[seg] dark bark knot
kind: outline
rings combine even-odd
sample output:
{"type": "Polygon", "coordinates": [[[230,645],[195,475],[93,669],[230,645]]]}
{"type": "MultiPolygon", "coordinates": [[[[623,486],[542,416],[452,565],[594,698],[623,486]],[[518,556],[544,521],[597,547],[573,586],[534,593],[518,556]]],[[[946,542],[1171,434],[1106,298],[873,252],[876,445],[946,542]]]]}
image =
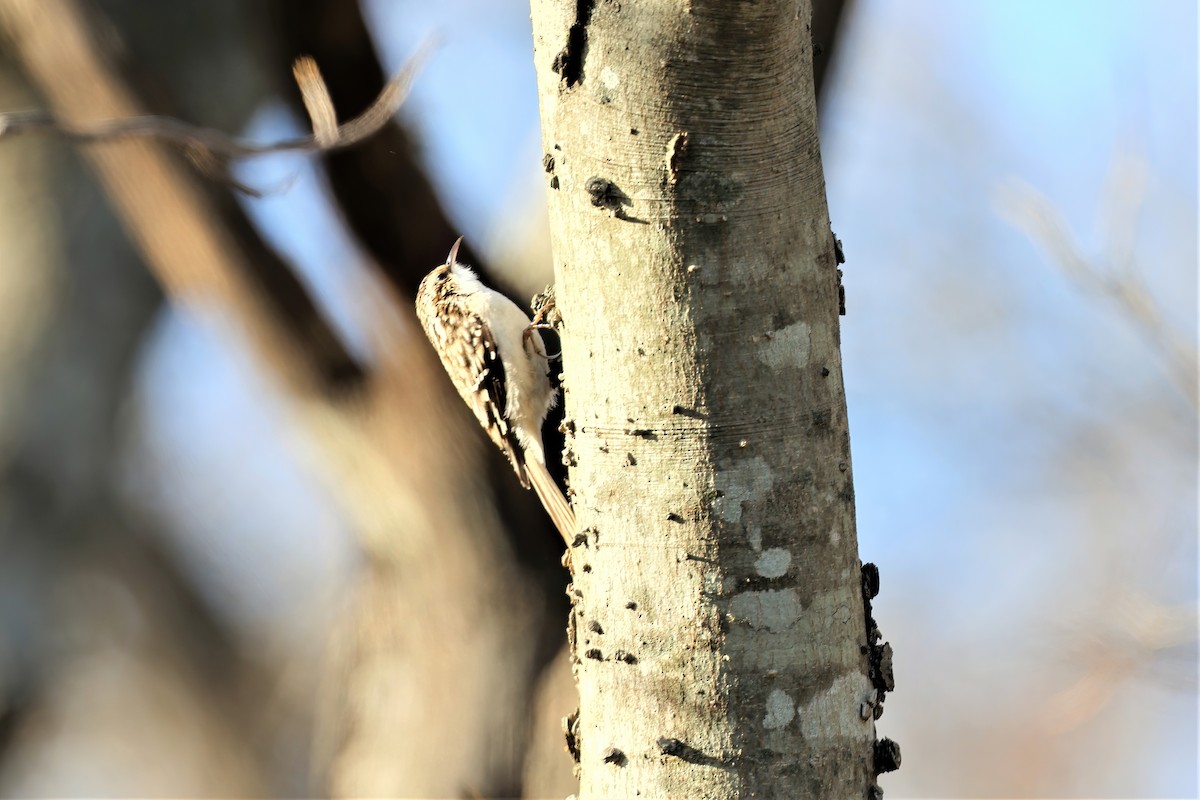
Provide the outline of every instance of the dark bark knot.
{"type": "Polygon", "coordinates": [[[706,414],[698,410],[677,404],[672,407],[672,413],[676,415],[684,416],[689,418],[703,420],[707,418],[706,414]]]}
{"type": "MultiPolygon", "coordinates": [[[[839,315],[846,316],[846,304],[845,289],[843,283],[843,271],[836,268],[837,290],[839,306],[839,315]]],[[[842,265],[846,262],[843,246],[841,240],[837,238],[831,228],[831,237],[833,238],[834,246],[835,261],[837,265],[842,265]]]]}
{"type": "Polygon", "coordinates": [[[864,621],[867,638],[866,652],[868,664],[868,675],[877,694],[873,707],[874,719],[879,719],[883,712],[883,704],[887,693],[894,689],[893,656],[891,645],[882,639],[882,635],[873,616],[872,601],[880,592],[880,574],[877,566],[869,562],[861,566],[861,588],[864,606],[864,621]]]}
{"type": "Polygon", "coordinates": [[[707,755],[676,738],[660,737],[656,742],[661,753],[666,756],[675,757],[692,764],[711,766],[720,766],[722,762],[718,758],[707,755]]]}
{"type": "Polygon", "coordinates": [[[610,747],[605,750],[603,757],[604,763],[611,764],[619,767],[623,767],[628,763],[628,759],[622,751],[614,747],[610,747]]]}
{"type": "Polygon", "coordinates": [[[587,47],[588,28],[595,5],[595,0],[577,0],[574,20],[569,28],[566,46],[554,59],[552,70],[561,77],[569,90],[583,82],[584,74],[583,70],[587,47]]]}
{"type": "Polygon", "coordinates": [[[671,138],[668,147],[667,168],[668,166],[667,186],[672,187],[676,185],[679,179],[682,162],[687,152],[690,134],[686,131],[681,131],[671,138]]]}
{"type": "Polygon", "coordinates": [[[589,196],[593,206],[607,210],[618,219],[634,222],[646,222],[629,215],[625,208],[632,205],[632,199],[614,183],[597,175],[587,179],[584,185],[584,189],[589,196]]]}
{"type": "Polygon", "coordinates": [[[885,738],[876,742],[874,746],[874,772],[878,774],[894,771],[899,768],[901,761],[901,755],[899,745],[891,739],[885,738]]]}
{"type": "Polygon", "coordinates": [[[868,601],[873,600],[878,594],[880,590],[880,574],[877,565],[869,562],[862,565],[861,571],[864,601],[868,601]]]}

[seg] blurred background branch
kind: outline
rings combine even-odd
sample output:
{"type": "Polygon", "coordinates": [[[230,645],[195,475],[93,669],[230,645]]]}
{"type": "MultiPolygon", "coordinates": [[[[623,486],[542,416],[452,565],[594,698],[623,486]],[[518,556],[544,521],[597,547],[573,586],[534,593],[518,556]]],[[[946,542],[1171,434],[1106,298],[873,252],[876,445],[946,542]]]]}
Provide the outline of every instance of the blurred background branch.
{"type": "MultiPolygon", "coordinates": [[[[369,368],[343,344],[292,269],[265,245],[225,187],[198,180],[159,143],[143,140],[90,143],[85,151],[151,271],[174,300],[227,326],[252,350],[255,364],[302,435],[302,447],[352,519],[365,559],[354,580],[334,650],[337,673],[307,677],[327,687],[328,702],[273,715],[270,702],[240,708],[258,720],[307,718],[323,750],[301,760],[318,771],[313,784],[295,782],[295,762],[220,790],[177,776],[188,793],[256,794],[263,781],[300,794],[322,787],[339,794],[450,796],[467,790],[492,795],[520,795],[534,681],[549,653],[538,629],[551,621],[536,582],[523,577],[507,531],[536,519],[509,502],[503,520],[478,447],[476,427],[464,414],[422,341],[406,335],[411,303],[369,273],[360,276],[357,319],[367,334],[369,368]]],[[[5,33],[23,67],[68,125],[147,114],[115,68],[115,37],[100,9],[69,0],[35,3],[7,0],[0,10],[5,33]]],[[[37,738],[21,724],[45,708],[9,715],[21,764],[37,762],[37,738]]],[[[13,770],[23,791],[55,793],[60,775],[13,770]]],[[[113,785],[114,793],[140,793],[140,776],[129,772],[113,785]]],[[[446,237],[420,264],[405,264],[412,275],[440,262],[446,237]]],[[[62,686],[13,696],[58,699],[62,686]]],[[[211,13],[237,16],[230,3],[211,13]]],[[[214,79],[221,74],[220,63],[209,65],[214,79]]],[[[411,197],[392,202],[405,208],[411,197]]]]}
{"type": "Polygon", "coordinates": [[[1045,196],[1029,185],[1012,183],[1000,197],[1003,212],[1037,244],[1045,250],[1052,263],[1084,291],[1095,293],[1114,304],[1124,319],[1146,337],[1155,356],[1164,362],[1174,383],[1195,411],[1200,411],[1200,369],[1196,347],[1185,335],[1168,324],[1158,304],[1140,275],[1135,254],[1137,224],[1144,192],[1146,165],[1137,158],[1119,156],[1115,159],[1100,226],[1108,238],[1107,252],[1098,259],[1090,259],[1082,253],[1059,213],[1045,196]]]}
{"type": "MultiPolygon", "coordinates": [[[[236,207],[213,200],[215,189],[197,181],[160,143],[149,141],[108,141],[91,145],[85,151],[129,232],[162,286],[176,302],[214,309],[233,322],[260,351],[260,360],[295,389],[358,371],[351,358],[330,330],[291,272],[268,255],[247,224],[235,232],[222,223],[222,215],[238,214],[236,207]]],[[[146,113],[115,73],[112,59],[104,56],[79,3],[68,0],[7,0],[0,20],[23,66],[69,127],[96,121],[143,117],[146,113]]]]}

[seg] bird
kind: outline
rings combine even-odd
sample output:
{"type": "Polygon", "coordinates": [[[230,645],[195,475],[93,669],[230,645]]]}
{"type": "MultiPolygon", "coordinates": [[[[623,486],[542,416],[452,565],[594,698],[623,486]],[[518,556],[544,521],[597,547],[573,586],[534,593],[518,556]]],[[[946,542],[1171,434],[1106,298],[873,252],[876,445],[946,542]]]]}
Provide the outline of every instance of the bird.
{"type": "Polygon", "coordinates": [[[463,237],[458,238],[444,263],[432,269],[418,285],[415,314],[453,384],[493,443],[506,455],[524,489],[532,488],[568,546],[573,544],[576,534],[575,514],[547,469],[541,429],[548,413],[557,403],[557,391],[550,382],[549,358],[537,325],[515,302],[484,284],[472,269],[456,260],[463,237]]]}

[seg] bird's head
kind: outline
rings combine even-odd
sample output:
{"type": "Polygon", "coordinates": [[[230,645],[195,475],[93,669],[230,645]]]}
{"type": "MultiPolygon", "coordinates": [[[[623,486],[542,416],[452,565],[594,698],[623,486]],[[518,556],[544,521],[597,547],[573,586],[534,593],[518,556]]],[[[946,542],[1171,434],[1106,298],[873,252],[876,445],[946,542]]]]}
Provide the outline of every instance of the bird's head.
{"type": "Polygon", "coordinates": [[[484,288],[477,275],[470,267],[457,261],[457,255],[464,238],[460,236],[453,245],[444,264],[434,270],[430,277],[436,276],[435,280],[450,280],[456,293],[463,295],[472,294],[484,288]]]}
{"type": "Polygon", "coordinates": [[[464,237],[459,237],[455,242],[444,263],[431,270],[423,279],[418,290],[418,296],[430,296],[461,293],[458,280],[463,271],[470,272],[469,268],[457,262],[457,254],[464,237]]]}

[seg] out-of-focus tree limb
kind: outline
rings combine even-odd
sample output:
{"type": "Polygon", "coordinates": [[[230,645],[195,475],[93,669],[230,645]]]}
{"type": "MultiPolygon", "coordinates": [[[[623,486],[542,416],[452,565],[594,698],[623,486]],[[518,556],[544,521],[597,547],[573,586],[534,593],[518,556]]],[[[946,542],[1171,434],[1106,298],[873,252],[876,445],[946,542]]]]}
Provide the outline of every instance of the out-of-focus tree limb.
{"type": "MultiPolygon", "coordinates": [[[[234,643],[167,554],[152,521],[131,513],[117,478],[120,446],[117,423],[144,335],[161,306],[161,296],[76,159],[53,139],[29,140],[0,147],[0,349],[0,593],[0,796],[29,796],[189,794],[244,795],[264,792],[245,707],[236,701],[251,668],[232,669],[234,643]],[[124,771],[111,768],[132,752],[149,768],[125,761],[124,771]]],[[[31,103],[31,93],[4,49],[0,49],[0,106],[31,103]]]]}
{"type": "MultiPolygon", "coordinates": [[[[1033,187],[1014,181],[1005,187],[999,199],[1004,212],[1033,242],[1044,250],[1054,265],[1084,290],[1098,293],[1117,305],[1125,319],[1144,335],[1166,366],[1172,381],[1193,409],[1200,409],[1200,361],[1194,344],[1170,326],[1157,302],[1146,287],[1128,248],[1115,245],[1110,256],[1117,262],[1107,269],[1082,253],[1076,240],[1058,211],[1046,197],[1033,187]]],[[[1137,210],[1130,208],[1122,225],[1133,225],[1137,210]]]]}
{"type": "MultiPolygon", "coordinates": [[[[221,312],[235,322],[283,382],[296,390],[307,391],[361,377],[361,370],[329,328],[295,277],[275,259],[251,260],[242,245],[196,179],[159,144],[146,141],[111,141],[89,145],[85,150],[128,230],[162,285],[175,301],[221,312]]],[[[0,24],[29,75],[34,79],[54,107],[58,118],[70,124],[142,116],[145,111],[119,80],[99,41],[90,33],[85,12],[76,0],[5,0],[0,6],[0,24]]]]}
{"type": "MultiPolygon", "coordinates": [[[[449,221],[429,181],[414,157],[411,139],[401,126],[392,123],[354,149],[328,153],[325,158],[330,186],[348,223],[402,296],[414,297],[417,285],[431,267],[445,258],[447,246],[458,234],[449,221]]],[[[343,0],[278,0],[275,15],[290,52],[310,54],[320,66],[331,95],[344,114],[369,106],[387,78],[380,64],[358,2],[343,0]]],[[[464,243],[463,254],[466,263],[480,264],[468,241],[464,243]]],[[[294,102],[299,97],[294,88],[287,89],[294,102]]]]}
{"type": "MultiPolygon", "coordinates": [[[[329,184],[343,216],[400,298],[414,298],[416,286],[431,267],[445,258],[448,243],[458,236],[415,155],[412,138],[395,120],[356,148],[323,154],[329,184]]],[[[350,113],[368,104],[384,84],[385,75],[359,3],[340,0],[276,0],[271,17],[284,38],[283,54],[307,53],[321,66],[325,83],[337,107],[350,113]]],[[[500,509],[521,558],[539,570],[555,607],[566,613],[562,592],[564,581],[558,558],[561,554],[553,528],[533,497],[519,489],[508,463],[496,452],[485,457],[500,509]]],[[[562,434],[556,429],[562,412],[556,410],[544,430],[547,452],[561,452],[562,434]]],[[[462,250],[463,260],[487,274],[489,265],[477,257],[466,240],[462,250]]],[[[291,84],[280,87],[300,112],[299,95],[291,84]]],[[[556,647],[561,628],[555,623],[554,632],[547,631],[556,647]]],[[[439,375],[441,386],[453,396],[448,380],[439,375]]],[[[551,471],[562,475],[562,467],[554,458],[551,471]]],[[[513,297],[522,306],[528,298],[513,297]]]]}
{"type": "MultiPolygon", "coordinates": [[[[523,568],[520,574],[509,574],[510,591],[527,598],[525,611],[515,607],[505,627],[515,629],[509,640],[517,649],[532,648],[523,673],[512,673],[515,661],[494,662],[476,676],[480,685],[506,686],[488,706],[508,709],[508,719],[490,715],[474,726],[473,740],[479,734],[489,742],[484,773],[493,776],[485,782],[471,781],[474,790],[502,794],[519,792],[534,681],[546,660],[561,646],[566,608],[556,535],[531,495],[519,489],[506,462],[489,446],[475,451],[490,486],[478,489],[494,498],[506,536],[523,568]],[[537,622],[522,627],[520,616],[538,608],[537,622]]],[[[411,298],[420,279],[445,257],[447,245],[457,234],[417,160],[410,136],[395,122],[356,148],[322,155],[329,183],[341,213],[397,296],[411,298]]],[[[275,20],[284,40],[281,58],[307,52],[319,63],[336,107],[350,114],[369,103],[385,78],[358,3],[323,0],[275,3],[275,20]]],[[[379,761],[369,756],[410,740],[413,734],[388,733],[380,718],[386,707],[352,709],[339,723],[353,726],[339,742],[331,783],[340,794],[362,786],[353,775],[379,761]]],[[[422,430],[461,425],[463,408],[436,363],[432,372],[421,372],[427,406],[410,413],[428,421],[422,430]]],[[[404,601],[383,590],[365,593],[361,608],[368,619],[380,616],[369,605],[385,610],[404,601]]],[[[432,696],[464,684],[450,672],[429,675],[427,687],[432,696]]],[[[369,692],[370,673],[361,652],[344,660],[349,672],[369,692]]],[[[448,613],[475,605],[475,590],[445,596],[448,613]]],[[[425,365],[429,350],[423,341],[413,343],[411,356],[425,365]]],[[[291,85],[282,87],[299,113],[299,98],[291,85]]],[[[483,439],[477,427],[465,429],[475,446],[483,439]]],[[[411,469],[426,471],[416,459],[408,461],[411,469]]],[[[421,737],[418,747],[430,745],[429,737],[421,737]]],[[[432,589],[439,597],[449,586],[432,589]]],[[[448,716],[431,707],[441,721],[448,716]]],[[[410,647],[393,638],[398,647],[410,647]]],[[[479,266],[475,255],[466,257],[479,266]]]]}
{"type": "MultiPolygon", "coordinates": [[[[385,286],[374,286],[363,296],[362,317],[375,339],[372,379],[348,402],[332,403],[322,390],[352,362],[318,314],[296,314],[295,299],[311,302],[283,266],[265,272],[255,256],[256,239],[238,235],[242,217],[231,214],[155,143],[117,141],[87,146],[87,151],[120,213],[168,294],[179,301],[225,313],[245,334],[259,363],[274,375],[293,405],[354,520],[368,560],[354,592],[351,615],[338,630],[343,663],[326,729],[327,780],[336,795],[450,796],[470,792],[491,796],[519,795],[537,638],[543,603],[529,592],[504,536],[487,477],[480,470],[478,430],[450,391],[428,347],[404,323],[412,314],[385,286]],[[296,290],[281,307],[277,301],[290,285],[296,290]]],[[[139,105],[118,80],[90,31],[77,0],[4,0],[0,19],[21,57],[62,118],[86,120],[139,114],[139,105]]]]}

